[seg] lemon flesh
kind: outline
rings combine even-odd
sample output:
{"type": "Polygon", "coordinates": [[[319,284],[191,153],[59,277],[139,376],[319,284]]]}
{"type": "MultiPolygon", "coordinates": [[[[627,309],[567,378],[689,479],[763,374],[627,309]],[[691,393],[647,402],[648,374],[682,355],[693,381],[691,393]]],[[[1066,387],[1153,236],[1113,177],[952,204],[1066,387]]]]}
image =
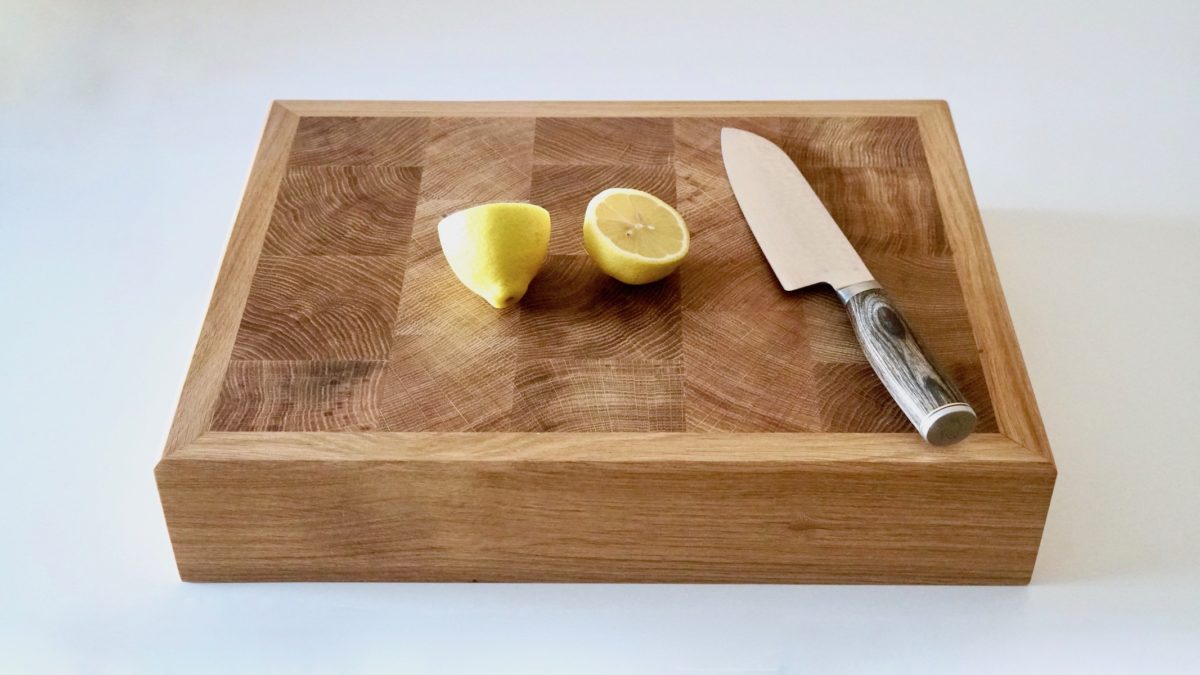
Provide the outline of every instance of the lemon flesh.
{"type": "Polygon", "coordinates": [[[591,258],[607,274],[625,283],[636,285],[651,283],[669,275],[680,265],[689,248],[690,236],[684,220],[676,210],[654,195],[634,189],[612,188],[595,195],[587,207],[583,228],[584,246],[591,258]]]}
{"type": "Polygon", "coordinates": [[[462,283],[496,308],[504,308],[520,300],[547,257],[551,225],[549,213],[541,207],[524,203],[491,203],[465,209],[446,216],[438,224],[439,240],[445,257],[455,274],[462,283]]]}

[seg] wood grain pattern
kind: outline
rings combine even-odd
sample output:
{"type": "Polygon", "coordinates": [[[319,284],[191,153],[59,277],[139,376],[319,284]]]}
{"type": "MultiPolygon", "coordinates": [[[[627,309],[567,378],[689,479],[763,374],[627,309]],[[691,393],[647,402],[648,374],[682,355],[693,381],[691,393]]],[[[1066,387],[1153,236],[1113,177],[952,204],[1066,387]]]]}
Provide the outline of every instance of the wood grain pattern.
{"type": "Polygon", "coordinates": [[[916,118],[902,116],[846,118],[840,117],[793,117],[782,121],[783,148],[799,167],[892,167],[925,165],[924,150],[916,118]]]}
{"type": "Polygon", "coordinates": [[[666,118],[643,118],[631,117],[609,118],[566,118],[538,117],[536,125],[534,160],[539,164],[564,165],[607,165],[640,166],[672,165],[674,152],[673,120],[666,118]]]}
{"type": "Polygon", "coordinates": [[[295,257],[264,256],[260,261],[249,295],[233,352],[233,360],[324,360],[383,359],[387,356],[402,280],[402,259],[378,256],[329,256],[295,257]]]}
{"type": "Polygon", "coordinates": [[[411,235],[421,170],[413,168],[320,166],[290,168],[281,187],[264,244],[263,254],[276,256],[333,255],[380,255],[405,256],[411,235]]]}
{"type": "Polygon", "coordinates": [[[286,429],[305,431],[369,431],[379,428],[378,393],[383,367],[379,362],[361,361],[232,361],[212,424],[214,430],[280,431],[286,429]]]}
{"type": "Polygon", "coordinates": [[[458,281],[442,256],[438,255],[412,261],[404,272],[403,286],[392,335],[427,335],[464,340],[488,336],[515,336],[521,308],[518,304],[498,311],[485,303],[475,301],[478,297],[458,281]]]}
{"type": "Polygon", "coordinates": [[[685,369],[685,394],[686,428],[690,431],[758,431],[765,428],[788,432],[809,432],[826,428],[818,416],[820,400],[812,396],[816,363],[810,350],[804,314],[796,308],[755,311],[684,311],[683,328],[687,336],[684,346],[684,363],[692,366],[685,369]],[[780,391],[791,391],[785,399],[780,399],[780,391]]]}
{"type": "Polygon", "coordinates": [[[373,116],[358,117],[346,116],[342,117],[306,117],[299,121],[289,160],[290,166],[420,166],[431,122],[426,118],[385,118],[373,116]]]}
{"type": "Polygon", "coordinates": [[[670,278],[660,283],[637,287],[627,287],[600,272],[587,256],[550,256],[521,303],[518,331],[520,343],[519,351],[521,359],[558,358],[581,360],[623,359],[680,362],[682,342],[680,319],[678,279],[670,278]]]}
{"type": "Polygon", "coordinates": [[[609,432],[622,431],[655,432],[684,431],[684,409],[681,365],[677,362],[649,360],[643,361],[627,358],[601,359],[538,359],[521,360],[515,379],[515,399],[511,414],[512,428],[521,430],[567,432],[609,432]]]}
{"type": "Polygon", "coordinates": [[[287,102],[274,106],[157,478],[182,576],[210,580],[285,579],[739,581],[1022,583],[1031,570],[1055,474],[944,105],[936,102],[549,102],[287,102]],[[921,444],[864,359],[845,312],[831,292],[784,293],[777,285],[732,198],[720,159],[719,128],[738,125],[778,142],[794,158],[913,326],[980,413],[979,433],[949,451],[921,444]],[[436,222],[455,209],[490,200],[529,200],[548,206],[554,220],[553,255],[521,304],[497,313],[453,280],[436,241],[436,222]],[[585,201],[611,183],[644,188],[676,204],[692,229],[694,250],[678,273],[656,285],[630,290],[599,274],[577,245],[585,201]]]}
{"type": "Polygon", "coordinates": [[[517,347],[515,338],[480,335],[428,334],[400,334],[395,337],[383,379],[379,398],[380,418],[383,429],[389,431],[505,431],[512,426],[510,419],[514,404],[517,347]]]}
{"type": "Polygon", "coordinates": [[[534,143],[534,119],[442,118],[431,120],[429,142],[423,153],[421,199],[467,199],[477,203],[493,201],[523,201],[529,199],[534,143]]]}
{"type": "Polygon", "coordinates": [[[816,361],[813,374],[815,386],[814,397],[822,427],[838,428],[851,424],[859,425],[864,433],[887,433],[912,432],[913,427],[904,414],[884,388],[869,383],[872,377],[879,380],[865,357],[847,362],[829,361],[816,361]]]}
{"type": "Polygon", "coordinates": [[[835,220],[860,251],[884,260],[918,261],[933,260],[953,260],[928,168],[922,165],[893,167],[849,167],[807,166],[803,173],[835,220]]]}

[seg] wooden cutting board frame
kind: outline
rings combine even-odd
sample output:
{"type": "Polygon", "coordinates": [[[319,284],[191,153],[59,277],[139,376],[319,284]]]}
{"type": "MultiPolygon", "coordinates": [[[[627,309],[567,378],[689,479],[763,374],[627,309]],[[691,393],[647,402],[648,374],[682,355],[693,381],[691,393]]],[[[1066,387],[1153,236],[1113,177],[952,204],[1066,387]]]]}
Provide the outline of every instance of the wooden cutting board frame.
{"type": "Polygon", "coordinates": [[[994,267],[948,109],[942,101],[820,102],[369,102],[280,101],[272,106],[156,476],[180,576],[193,581],[340,580],[1021,584],[1031,576],[1057,472],[994,267]],[[919,130],[994,409],[997,433],[979,433],[954,448],[929,447],[914,433],[838,433],[213,432],[212,421],[294,136],[303,117],[398,116],[710,117],[775,115],[914,118],[919,130]]]}

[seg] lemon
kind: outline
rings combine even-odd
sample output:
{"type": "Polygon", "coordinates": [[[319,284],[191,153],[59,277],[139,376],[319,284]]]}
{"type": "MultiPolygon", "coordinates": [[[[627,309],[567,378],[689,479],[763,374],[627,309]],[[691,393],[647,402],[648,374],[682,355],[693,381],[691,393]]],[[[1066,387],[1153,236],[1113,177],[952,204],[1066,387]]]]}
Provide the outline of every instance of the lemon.
{"type": "Polygon", "coordinates": [[[462,210],[446,216],[438,223],[438,235],[444,255],[455,274],[461,282],[496,308],[508,307],[520,300],[547,257],[551,225],[549,213],[542,207],[524,203],[490,203],[462,210]]]}
{"type": "Polygon", "coordinates": [[[584,246],[591,258],[605,273],[627,284],[645,284],[660,280],[673,272],[681,263],[689,248],[690,236],[684,220],[676,210],[654,195],[634,189],[612,188],[598,193],[587,206],[583,228],[584,246]]]}

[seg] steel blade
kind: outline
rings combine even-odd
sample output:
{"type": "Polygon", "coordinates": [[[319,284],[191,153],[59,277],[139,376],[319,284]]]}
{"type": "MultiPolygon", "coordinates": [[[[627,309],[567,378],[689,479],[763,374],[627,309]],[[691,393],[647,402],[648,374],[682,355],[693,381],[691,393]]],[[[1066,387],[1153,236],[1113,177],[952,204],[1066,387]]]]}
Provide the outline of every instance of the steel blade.
{"type": "Polygon", "coordinates": [[[735,128],[723,128],[721,134],[722,153],[728,177],[737,200],[754,236],[778,279],[786,290],[793,290],[819,283],[827,283],[837,289],[874,279],[866,266],[802,174],[786,153],[772,142],[755,134],[735,128]]]}

